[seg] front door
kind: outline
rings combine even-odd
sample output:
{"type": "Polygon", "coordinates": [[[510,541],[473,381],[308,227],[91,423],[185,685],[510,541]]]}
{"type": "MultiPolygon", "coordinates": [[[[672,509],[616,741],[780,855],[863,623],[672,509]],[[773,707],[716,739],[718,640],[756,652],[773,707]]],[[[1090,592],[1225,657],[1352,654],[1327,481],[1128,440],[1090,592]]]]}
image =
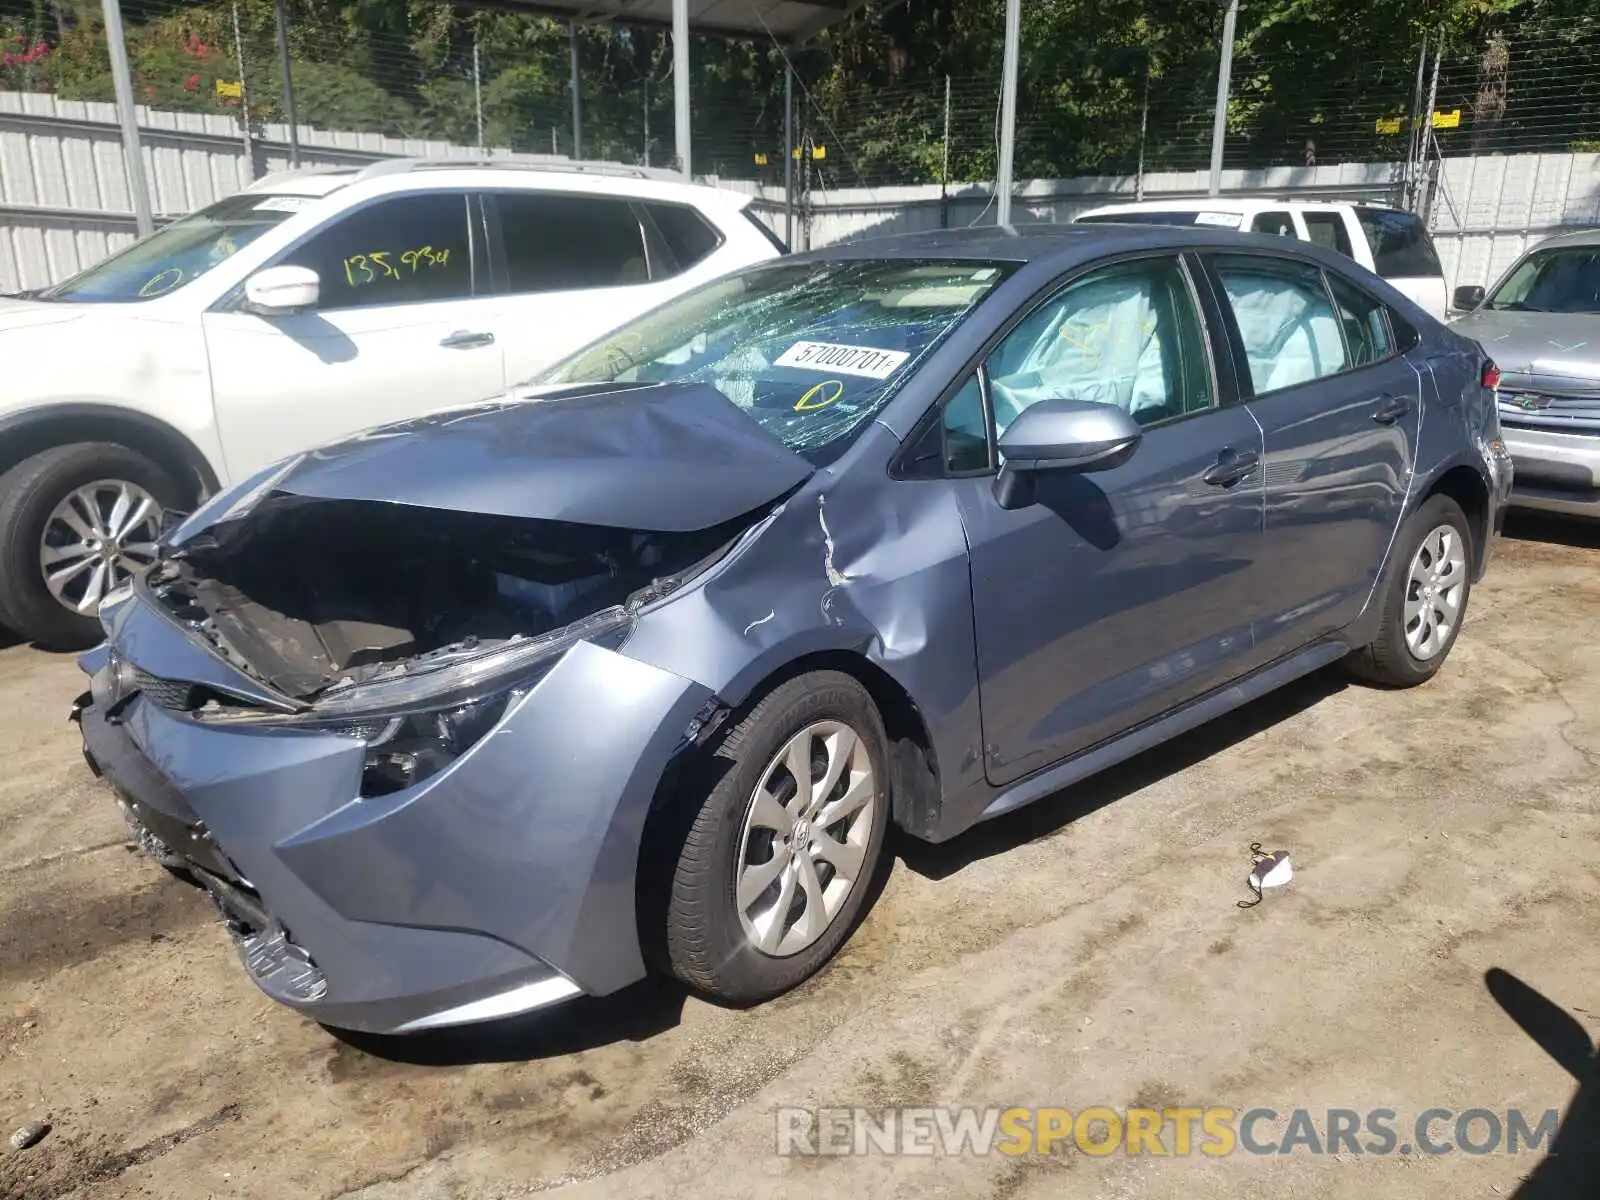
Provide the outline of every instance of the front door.
{"type": "Polygon", "coordinates": [[[1308,263],[1263,255],[1221,255],[1208,262],[1245,359],[1241,373],[1255,393],[1248,406],[1264,432],[1266,513],[1263,585],[1257,597],[1256,634],[1263,649],[1273,658],[1343,629],[1359,615],[1372,592],[1403,513],[1411,478],[1421,409],[1421,375],[1401,352],[1403,329],[1380,302],[1343,277],[1308,263]]]}
{"type": "Polygon", "coordinates": [[[475,251],[470,196],[458,191],[385,198],[344,216],[289,251],[278,262],[313,268],[322,282],[317,310],[267,318],[234,308],[206,313],[204,325],[218,423],[230,473],[235,479],[288,454],[365,428],[495,396],[506,387],[502,349],[494,335],[497,301],[489,295],[475,251]]]}
{"type": "Polygon", "coordinates": [[[1043,472],[1037,476],[1037,502],[1012,511],[999,507],[990,476],[954,480],[970,547],[986,769],[992,784],[1006,784],[1139,724],[1247,671],[1253,660],[1247,597],[1257,578],[1262,519],[1259,428],[1244,407],[1221,405],[1189,274],[1177,257],[1159,256],[1115,264],[1074,280],[1031,313],[989,356],[977,382],[945,410],[951,443],[973,443],[972,404],[987,391],[997,437],[1027,404],[1052,397],[1118,404],[1144,426],[1144,439],[1129,462],[1100,473],[1043,472]]]}

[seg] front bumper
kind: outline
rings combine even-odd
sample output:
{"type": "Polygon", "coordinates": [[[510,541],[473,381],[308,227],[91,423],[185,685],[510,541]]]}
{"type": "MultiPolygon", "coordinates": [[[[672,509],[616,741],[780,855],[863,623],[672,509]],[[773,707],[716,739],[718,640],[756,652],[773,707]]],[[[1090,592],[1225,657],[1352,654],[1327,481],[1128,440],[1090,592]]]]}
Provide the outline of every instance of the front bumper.
{"type": "Polygon", "coordinates": [[[1568,433],[1503,424],[1503,438],[1515,461],[1516,481],[1510,501],[1514,507],[1600,520],[1600,433],[1568,433]]]}
{"type": "MultiPolygon", "coordinates": [[[[188,865],[219,905],[251,977],[268,995],[330,1026],[393,1034],[507,1016],[577,995],[610,993],[644,976],[636,910],[636,871],[645,818],[673,755],[710,693],[699,684],[582,642],[567,653],[482,739],[450,767],[411,789],[371,799],[358,797],[365,744],[339,735],[283,729],[229,729],[204,725],[142,693],[109,706],[104,700],[104,655],[89,660],[99,686],[77,709],[87,759],[114,787],[139,821],[188,865]]],[[[118,617],[113,646],[158,680],[193,678],[185,662],[202,649],[137,601],[118,617]]]]}

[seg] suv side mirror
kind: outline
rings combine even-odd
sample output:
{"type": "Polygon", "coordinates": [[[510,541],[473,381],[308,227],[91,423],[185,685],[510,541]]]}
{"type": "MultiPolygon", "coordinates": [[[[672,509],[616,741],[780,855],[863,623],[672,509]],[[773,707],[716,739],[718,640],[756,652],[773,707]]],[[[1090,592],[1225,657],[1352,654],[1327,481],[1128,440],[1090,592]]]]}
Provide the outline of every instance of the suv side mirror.
{"type": "Polygon", "coordinates": [[[281,265],[266,268],[252,275],[245,280],[243,308],[247,311],[266,316],[287,314],[313,308],[317,305],[320,294],[320,279],[315,271],[302,266],[281,265]]]}
{"type": "Polygon", "coordinates": [[[1013,420],[997,443],[1004,463],[996,480],[997,499],[1004,508],[1020,507],[1032,502],[1029,482],[1034,474],[1047,471],[1100,472],[1122,465],[1133,455],[1142,438],[1142,429],[1126,411],[1108,404],[1062,399],[1041,401],[1028,407],[1013,420]]]}
{"type": "Polygon", "coordinates": [[[1455,309],[1468,312],[1476,310],[1482,306],[1486,298],[1486,289],[1481,286],[1463,286],[1455,288],[1452,305],[1455,309]]]}

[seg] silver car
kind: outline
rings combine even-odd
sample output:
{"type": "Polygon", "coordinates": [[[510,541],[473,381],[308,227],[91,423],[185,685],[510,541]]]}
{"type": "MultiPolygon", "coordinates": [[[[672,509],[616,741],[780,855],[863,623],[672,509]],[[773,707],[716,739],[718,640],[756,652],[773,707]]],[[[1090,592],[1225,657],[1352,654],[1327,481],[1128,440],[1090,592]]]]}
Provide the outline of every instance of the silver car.
{"type": "Polygon", "coordinates": [[[1487,294],[1482,286],[1457,288],[1454,306],[1470,312],[1454,324],[1455,331],[1479,342],[1501,368],[1499,407],[1504,436],[1515,465],[1514,506],[1600,519],[1600,229],[1553,237],[1527,252],[1487,294]]]}

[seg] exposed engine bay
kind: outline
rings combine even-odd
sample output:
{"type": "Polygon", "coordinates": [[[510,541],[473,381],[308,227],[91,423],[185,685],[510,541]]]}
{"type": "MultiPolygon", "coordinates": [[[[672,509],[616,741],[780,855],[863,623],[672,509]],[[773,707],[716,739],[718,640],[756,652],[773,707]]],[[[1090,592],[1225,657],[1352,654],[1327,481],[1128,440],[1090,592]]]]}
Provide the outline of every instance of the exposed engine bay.
{"type": "Polygon", "coordinates": [[[671,590],[714,560],[753,522],[747,517],[691,533],[644,532],[362,500],[330,500],[275,493],[243,517],[204,530],[172,550],[148,576],[145,587],[168,612],[204,637],[228,662],[297,701],[308,701],[336,683],[357,683],[421,663],[433,665],[516,639],[539,637],[615,605],[641,605],[671,590]]]}

